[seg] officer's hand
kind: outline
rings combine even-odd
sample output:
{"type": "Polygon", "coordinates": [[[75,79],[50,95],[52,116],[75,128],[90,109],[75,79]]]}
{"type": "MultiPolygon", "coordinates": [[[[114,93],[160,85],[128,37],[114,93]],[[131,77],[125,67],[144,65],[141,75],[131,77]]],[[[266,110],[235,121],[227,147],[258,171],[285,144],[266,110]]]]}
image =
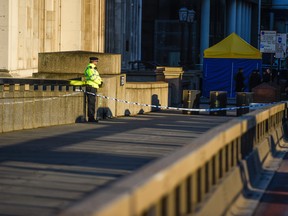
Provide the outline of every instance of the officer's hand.
{"type": "Polygon", "coordinates": [[[102,88],[104,83],[103,82],[102,80],[101,83],[99,86],[101,88],[102,88]]]}

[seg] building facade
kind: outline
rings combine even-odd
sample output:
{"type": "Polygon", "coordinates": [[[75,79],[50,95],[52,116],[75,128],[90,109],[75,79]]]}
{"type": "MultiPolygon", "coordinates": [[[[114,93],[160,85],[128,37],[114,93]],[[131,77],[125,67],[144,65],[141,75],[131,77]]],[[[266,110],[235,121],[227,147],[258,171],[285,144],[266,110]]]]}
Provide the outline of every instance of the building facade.
{"type": "Polygon", "coordinates": [[[2,76],[11,76],[22,77],[31,76],[33,72],[37,72],[38,60],[38,53],[45,52],[67,51],[76,50],[83,50],[97,52],[104,52],[105,36],[105,0],[0,0],[0,72],[2,76]]]}
{"type": "Polygon", "coordinates": [[[203,51],[210,46],[215,44],[233,32],[236,33],[249,43],[257,47],[260,17],[259,9],[260,5],[258,0],[203,0],[184,0],[177,2],[171,0],[165,1],[160,1],[148,0],[143,2],[143,32],[148,32],[142,35],[142,47],[150,47],[150,50],[143,50],[142,55],[144,61],[154,61],[159,64],[172,64],[176,65],[180,60],[181,52],[185,52],[186,62],[190,55],[190,60],[194,64],[201,64],[203,59],[203,51]],[[178,12],[181,7],[192,9],[196,12],[195,18],[193,23],[186,23],[183,29],[183,24],[179,22],[178,12]],[[184,36],[181,35],[184,28],[184,36]],[[170,46],[170,51],[166,48],[170,46]],[[155,59],[151,58],[152,55],[155,59]]]}
{"type": "Polygon", "coordinates": [[[28,76],[37,71],[38,61],[38,53],[45,52],[68,51],[81,50],[86,51],[116,53],[122,55],[122,70],[131,69],[131,62],[140,61],[149,63],[153,65],[178,66],[184,63],[195,68],[201,68],[203,57],[203,50],[215,44],[233,32],[237,33],[242,38],[255,47],[259,47],[259,30],[275,30],[282,33],[288,33],[288,4],[287,0],[182,0],[178,1],[172,0],[0,0],[0,76],[10,75],[23,77],[28,76]],[[179,9],[184,7],[194,10],[196,14],[193,23],[180,23],[178,16],[179,9]]]}
{"type": "Polygon", "coordinates": [[[106,0],[106,19],[105,52],[121,54],[122,56],[122,67],[124,70],[130,68],[131,62],[141,60],[141,53],[142,19],[142,0],[106,0]]]}
{"type": "Polygon", "coordinates": [[[144,0],[143,7],[142,46],[146,48],[142,50],[142,57],[143,61],[150,61],[160,65],[179,66],[181,63],[181,55],[194,66],[201,65],[203,60],[203,51],[207,48],[215,44],[233,32],[234,32],[254,47],[259,48],[260,39],[259,35],[261,30],[274,30],[280,33],[288,33],[288,0],[187,0],[177,1],[169,0],[165,1],[161,0],[144,0]],[[183,29],[183,23],[179,22],[178,13],[181,7],[192,9],[196,12],[195,18],[193,23],[185,23],[183,29]]]}

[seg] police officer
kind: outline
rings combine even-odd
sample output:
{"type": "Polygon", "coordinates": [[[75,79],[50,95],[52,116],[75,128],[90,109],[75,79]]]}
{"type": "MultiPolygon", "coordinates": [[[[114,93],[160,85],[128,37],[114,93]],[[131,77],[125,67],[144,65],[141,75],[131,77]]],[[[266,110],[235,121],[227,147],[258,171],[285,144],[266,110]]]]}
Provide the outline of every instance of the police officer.
{"type": "Polygon", "coordinates": [[[95,111],[96,95],[97,89],[102,86],[103,82],[101,78],[97,69],[98,58],[96,57],[89,57],[90,61],[86,68],[84,73],[85,79],[86,89],[87,93],[88,107],[88,121],[91,122],[99,122],[97,121],[99,120],[95,119],[95,111]]]}
{"type": "Polygon", "coordinates": [[[249,78],[249,91],[251,92],[253,88],[261,84],[261,78],[260,74],[258,70],[253,70],[249,78]]]}
{"type": "Polygon", "coordinates": [[[243,73],[243,68],[239,68],[237,73],[235,77],[235,91],[238,92],[243,92],[245,88],[244,80],[245,80],[243,73]]]}

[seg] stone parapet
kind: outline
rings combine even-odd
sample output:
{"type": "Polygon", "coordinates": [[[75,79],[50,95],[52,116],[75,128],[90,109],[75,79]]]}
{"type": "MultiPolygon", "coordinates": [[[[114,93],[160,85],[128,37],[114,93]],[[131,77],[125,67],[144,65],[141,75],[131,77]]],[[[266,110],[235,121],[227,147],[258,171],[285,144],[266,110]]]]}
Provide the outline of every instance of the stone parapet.
{"type": "Polygon", "coordinates": [[[57,125],[75,123],[78,119],[83,118],[83,92],[75,92],[73,86],[56,86],[34,85],[30,85],[26,84],[22,85],[17,84],[11,85],[5,84],[0,86],[0,133],[18,130],[29,129],[57,125]]]}
{"type": "MultiPolygon", "coordinates": [[[[26,84],[17,79],[21,84],[14,83],[12,84],[0,84],[0,133],[18,130],[29,129],[56,125],[69,124],[85,120],[84,95],[85,87],[77,87],[66,85],[62,85],[60,81],[52,85],[40,84],[26,84]]],[[[103,75],[104,83],[103,88],[98,89],[97,106],[97,111],[102,109],[109,110],[113,117],[118,117],[128,115],[135,115],[158,110],[147,106],[134,105],[117,101],[111,98],[144,104],[148,104],[168,106],[168,83],[162,82],[144,82],[126,83],[125,75],[119,74],[117,75],[103,75]],[[100,97],[102,96],[110,97],[110,99],[100,97]]]]}

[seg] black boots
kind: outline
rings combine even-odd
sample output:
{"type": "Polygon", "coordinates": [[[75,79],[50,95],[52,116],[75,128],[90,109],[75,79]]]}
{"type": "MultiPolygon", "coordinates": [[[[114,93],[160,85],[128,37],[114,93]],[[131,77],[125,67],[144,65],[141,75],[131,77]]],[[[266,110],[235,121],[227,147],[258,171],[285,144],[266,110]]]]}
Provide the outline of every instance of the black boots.
{"type": "Polygon", "coordinates": [[[97,120],[96,119],[92,117],[93,118],[89,117],[88,119],[88,123],[89,122],[97,123],[99,121],[97,120]]]}

